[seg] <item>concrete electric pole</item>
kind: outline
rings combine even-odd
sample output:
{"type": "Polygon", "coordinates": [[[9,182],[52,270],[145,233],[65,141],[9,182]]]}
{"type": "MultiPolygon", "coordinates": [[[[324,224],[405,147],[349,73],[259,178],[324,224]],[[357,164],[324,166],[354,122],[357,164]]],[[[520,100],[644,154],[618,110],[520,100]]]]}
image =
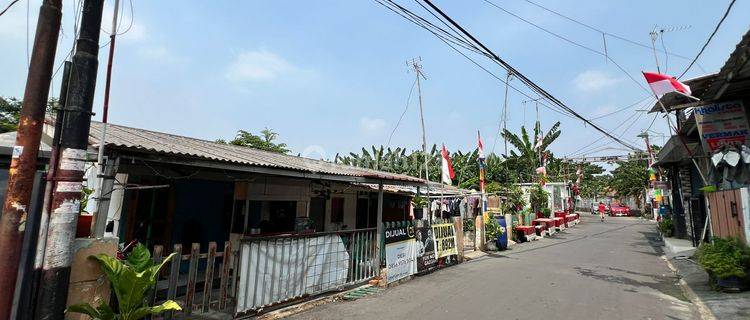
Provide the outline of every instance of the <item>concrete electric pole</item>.
{"type": "Polygon", "coordinates": [[[104,0],[84,0],[80,29],[76,47],[76,51],[72,59],[73,67],[70,77],[68,97],[65,108],[65,114],[60,135],[60,157],[55,175],[56,186],[51,199],[51,207],[42,272],[41,283],[38,296],[36,318],[48,320],[64,318],[72,261],[72,245],[75,235],[81,200],[82,183],[84,175],[98,64],[99,38],[100,33],[104,0]]]}

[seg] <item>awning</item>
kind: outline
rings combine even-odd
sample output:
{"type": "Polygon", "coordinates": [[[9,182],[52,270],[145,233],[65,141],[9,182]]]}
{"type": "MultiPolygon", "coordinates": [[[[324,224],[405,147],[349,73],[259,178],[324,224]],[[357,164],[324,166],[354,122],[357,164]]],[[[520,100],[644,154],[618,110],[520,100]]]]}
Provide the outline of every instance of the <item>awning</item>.
{"type": "MultiPolygon", "coordinates": [[[[656,162],[653,166],[662,166],[686,163],[690,162],[690,155],[678,136],[671,136],[670,138],[658,153],[656,162]]],[[[703,152],[700,142],[688,142],[686,144],[694,156],[702,154],[703,152]]]]}

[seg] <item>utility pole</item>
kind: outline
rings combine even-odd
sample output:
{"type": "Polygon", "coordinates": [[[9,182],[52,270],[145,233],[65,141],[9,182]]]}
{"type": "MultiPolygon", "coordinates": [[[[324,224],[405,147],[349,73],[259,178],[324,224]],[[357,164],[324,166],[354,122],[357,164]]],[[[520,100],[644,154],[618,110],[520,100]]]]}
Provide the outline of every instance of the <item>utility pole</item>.
{"type": "Polygon", "coordinates": [[[508,143],[507,138],[504,133],[507,131],[507,114],[508,94],[509,82],[510,82],[512,74],[511,72],[508,72],[506,77],[505,88],[504,100],[503,113],[503,126],[504,148],[504,154],[507,155],[508,153],[508,143]]]}
{"type": "Polygon", "coordinates": [[[424,118],[423,109],[423,101],[421,93],[421,88],[420,77],[426,79],[422,72],[422,66],[418,63],[422,60],[420,56],[419,61],[415,58],[410,62],[416,76],[416,80],[418,91],[419,102],[420,110],[420,115],[422,134],[422,148],[425,158],[424,156],[425,179],[429,182],[428,156],[427,151],[426,134],[424,118]]]}
{"type": "MultiPolygon", "coordinates": [[[[97,205],[94,214],[94,222],[92,225],[91,237],[103,237],[106,228],[107,216],[107,210],[102,210],[105,204],[109,204],[109,201],[102,201],[103,192],[105,183],[111,186],[111,180],[105,177],[105,166],[103,158],[105,146],[105,141],[108,124],[108,114],[110,95],[112,66],[117,32],[117,23],[120,0],[115,0],[114,5],[114,11],[110,36],[109,53],[108,58],[103,107],[102,118],[102,131],[99,141],[97,161],[98,172],[97,177],[99,182],[96,191],[95,197],[97,205]]],[[[112,166],[109,160],[107,165],[112,166]]]]}
{"type": "Polygon", "coordinates": [[[51,207],[41,281],[37,303],[36,319],[52,320],[63,319],[70,277],[72,257],[72,248],[80,206],[81,195],[90,127],[98,64],[99,38],[104,0],[84,0],[79,36],[76,45],[76,52],[72,59],[73,67],[70,77],[68,98],[66,102],[65,113],[60,134],[60,159],[54,178],[56,185],[51,198],[51,207]]]}
{"type": "Polygon", "coordinates": [[[23,104],[20,114],[16,140],[13,150],[7,185],[7,192],[0,220],[0,251],[3,256],[0,260],[0,308],[0,319],[6,319],[10,317],[23,238],[26,227],[26,223],[37,164],[37,158],[43,126],[59,33],[61,24],[62,0],[46,0],[41,4],[23,100],[23,104]]]}

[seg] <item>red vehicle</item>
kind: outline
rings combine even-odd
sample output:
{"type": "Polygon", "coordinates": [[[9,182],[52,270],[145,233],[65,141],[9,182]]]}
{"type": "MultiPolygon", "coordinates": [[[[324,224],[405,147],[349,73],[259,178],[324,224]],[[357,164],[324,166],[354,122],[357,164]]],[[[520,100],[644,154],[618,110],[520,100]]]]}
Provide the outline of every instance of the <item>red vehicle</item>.
{"type": "Polygon", "coordinates": [[[627,205],[619,204],[612,204],[609,212],[610,216],[630,216],[630,209],[627,205]]]}

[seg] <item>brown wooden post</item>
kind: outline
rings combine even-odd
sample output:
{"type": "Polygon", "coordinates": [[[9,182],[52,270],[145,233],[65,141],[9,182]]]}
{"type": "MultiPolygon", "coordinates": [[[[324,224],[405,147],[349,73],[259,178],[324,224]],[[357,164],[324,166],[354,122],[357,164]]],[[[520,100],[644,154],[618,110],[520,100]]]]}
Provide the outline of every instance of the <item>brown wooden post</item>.
{"type": "Polygon", "coordinates": [[[207,258],[205,276],[203,295],[202,304],[202,312],[208,312],[210,308],[211,300],[211,294],[213,285],[213,281],[214,267],[216,256],[216,250],[217,246],[216,242],[210,242],[209,244],[207,258]]]}
{"type": "MultiPolygon", "coordinates": [[[[230,240],[225,242],[224,250],[222,253],[222,265],[220,285],[220,292],[219,309],[223,311],[226,307],[226,303],[228,294],[229,287],[230,269],[230,264],[232,247],[230,240]]],[[[236,270],[234,271],[238,274],[236,270]]]]}
{"type": "MultiPolygon", "coordinates": [[[[177,254],[171,259],[170,265],[170,272],[169,276],[168,285],[167,300],[173,300],[176,298],[179,275],[182,258],[182,244],[175,244],[173,248],[173,252],[177,254]]],[[[169,320],[173,319],[174,315],[174,311],[168,311],[166,314],[165,319],[169,320]]]]}
{"type": "Polygon", "coordinates": [[[453,221],[455,232],[455,236],[457,252],[458,261],[463,263],[464,257],[464,240],[463,225],[463,221],[461,217],[453,217],[453,221]]]}
{"type": "Polygon", "coordinates": [[[198,264],[200,256],[200,243],[193,243],[191,249],[189,264],[187,288],[184,311],[186,315],[191,315],[193,308],[193,302],[195,294],[197,275],[198,264]]]}

